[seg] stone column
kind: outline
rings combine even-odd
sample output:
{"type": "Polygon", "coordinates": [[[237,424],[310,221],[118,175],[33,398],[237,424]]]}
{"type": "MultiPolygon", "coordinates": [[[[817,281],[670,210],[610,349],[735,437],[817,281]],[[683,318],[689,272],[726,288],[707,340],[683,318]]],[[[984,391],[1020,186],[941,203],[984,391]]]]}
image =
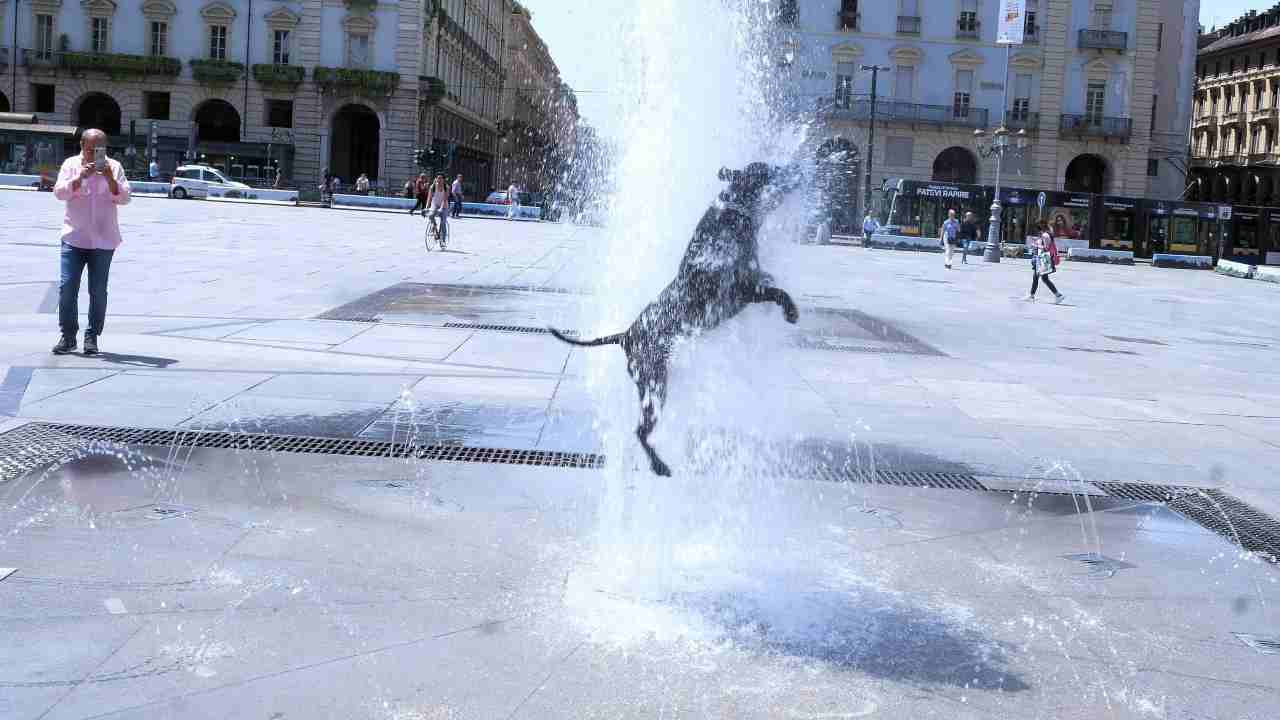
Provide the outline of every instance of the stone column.
{"type": "Polygon", "coordinates": [[[1030,169],[1035,187],[1060,190],[1064,184],[1065,166],[1059,167],[1058,157],[1060,145],[1059,132],[1060,116],[1063,110],[1063,96],[1070,90],[1065,87],[1065,70],[1069,55],[1068,34],[1071,23],[1070,0],[1045,0],[1042,4],[1042,14],[1039,19],[1043,52],[1043,64],[1039,96],[1040,128],[1032,146],[1030,169]]]}
{"type": "Polygon", "coordinates": [[[327,159],[321,157],[321,133],[327,133],[317,86],[313,82],[315,66],[320,63],[322,38],[321,26],[324,0],[302,0],[301,21],[295,30],[294,55],[299,63],[307,68],[307,81],[300,85],[294,97],[294,139],[295,151],[292,181],[303,189],[314,189],[320,183],[320,175],[327,159]]]}

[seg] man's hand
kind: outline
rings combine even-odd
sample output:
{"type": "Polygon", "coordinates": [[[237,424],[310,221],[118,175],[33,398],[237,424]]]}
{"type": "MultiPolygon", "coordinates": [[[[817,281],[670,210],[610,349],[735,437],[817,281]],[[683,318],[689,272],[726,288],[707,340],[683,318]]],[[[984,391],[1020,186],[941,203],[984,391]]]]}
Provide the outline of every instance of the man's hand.
{"type": "Polygon", "coordinates": [[[83,164],[80,172],[77,178],[74,179],[71,184],[72,192],[79,191],[82,181],[93,175],[96,171],[93,163],[83,164]]]}
{"type": "Polygon", "coordinates": [[[106,168],[104,169],[103,174],[107,181],[110,192],[114,195],[118,195],[120,190],[118,182],[110,165],[108,164],[106,168]]]}

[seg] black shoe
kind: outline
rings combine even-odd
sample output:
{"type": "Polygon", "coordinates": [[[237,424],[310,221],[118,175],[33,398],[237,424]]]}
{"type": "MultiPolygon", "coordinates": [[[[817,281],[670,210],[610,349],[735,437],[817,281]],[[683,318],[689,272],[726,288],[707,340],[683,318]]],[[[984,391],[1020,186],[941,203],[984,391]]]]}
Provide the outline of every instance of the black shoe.
{"type": "Polygon", "coordinates": [[[66,336],[64,335],[56,345],[52,349],[52,353],[58,355],[64,355],[75,351],[77,346],[75,336],[66,336]]]}
{"type": "Polygon", "coordinates": [[[98,354],[99,352],[96,336],[88,334],[86,334],[84,338],[84,356],[93,356],[98,354]]]}

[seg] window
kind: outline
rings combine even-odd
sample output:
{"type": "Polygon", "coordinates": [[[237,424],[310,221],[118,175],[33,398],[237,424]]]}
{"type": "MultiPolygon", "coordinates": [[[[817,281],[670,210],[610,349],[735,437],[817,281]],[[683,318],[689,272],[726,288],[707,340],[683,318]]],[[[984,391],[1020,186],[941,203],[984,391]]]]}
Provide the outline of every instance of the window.
{"type": "Polygon", "coordinates": [[[44,60],[52,60],[54,48],[54,16],[47,14],[37,14],[36,19],[36,36],[35,41],[37,56],[44,60]]]}
{"type": "Polygon", "coordinates": [[[1260,153],[1262,150],[1262,145],[1260,131],[1262,129],[1258,126],[1253,126],[1249,146],[1249,153],[1260,153]]]}
{"type": "Polygon", "coordinates": [[[1260,83],[1255,83],[1253,90],[1253,110],[1259,110],[1262,108],[1263,92],[1263,85],[1260,83]]]}
{"type": "Polygon", "coordinates": [[[1214,68],[1214,75],[1216,76],[1221,74],[1221,61],[1215,61],[1214,68]]]}
{"type": "Polygon", "coordinates": [[[842,0],[841,5],[839,21],[840,29],[845,30],[858,30],[858,0],[842,0]]]}
{"type": "Polygon", "coordinates": [[[55,86],[47,84],[32,84],[32,93],[34,97],[35,112],[40,113],[55,113],[55,86]]]}
{"type": "Polygon", "coordinates": [[[348,65],[354,67],[367,67],[369,64],[369,35],[365,34],[353,34],[348,35],[348,65]]]}
{"type": "Polygon", "coordinates": [[[1018,122],[1025,122],[1029,119],[1032,82],[1032,74],[1016,74],[1014,84],[1014,97],[1012,111],[1012,119],[1018,122]]]}
{"type": "Polygon", "coordinates": [[[1088,121],[1093,123],[1100,124],[1105,114],[1105,106],[1106,82],[1097,81],[1088,83],[1086,97],[1086,116],[1088,121]]]}
{"type": "Polygon", "coordinates": [[[161,120],[166,120],[170,119],[170,92],[145,92],[144,97],[146,113],[146,117],[150,119],[161,120]]]}
{"type": "Polygon", "coordinates": [[[267,126],[281,128],[293,128],[293,102],[289,100],[278,100],[272,99],[266,101],[266,108],[267,126]]]}
{"type": "Polygon", "coordinates": [[[914,66],[897,65],[894,71],[894,89],[893,96],[895,100],[910,101],[914,96],[914,66]]]}
{"type": "Polygon", "coordinates": [[[977,0],[962,0],[958,23],[958,28],[961,33],[972,34],[977,33],[978,26],[977,0]]]}
{"type": "Polygon", "coordinates": [[[290,32],[287,30],[275,30],[273,36],[273,62],[278,65],[289,65],[289,46],[290,32]]]}
{"type": "Polygon", "coordinates": [[[1164,28],[1164,23],[1158,23],[1157,28],[1157,51],[1162,51],[1164,28]]]}
{"type": "Polygon", "coordinates": [[[1228,69],[1228,74],[1234,74],[1236,66],[1234,57],[1229,60],[1228,69]]]}
{"type": "Polygon", "coordinates": [[[1111,0],[1094,0],[1092,16],[1092,29],[1101,30],[1110,30],[1112,27],[1112,4],[1111,0]]]}
{"type": "Polygon", "coordinates": [[[913,149],[913,138],[909,136],[891,137],[886,139],[884,162],[887,166],[912,167],[913,149]]]}
{"type": "Polygon", "coordinates": [[[1156,128],[1157,111],[1159,100],[1159,95],[1153,95],[1151,110],[1151,116],[1149,132],[1154,133],[1156,128]]]}
{"type": "Polygon", "coordinates": [[[159,21],[154,21],[150,23],[150,54],[153,56],[162,56],[167,55],[167,46],[168,26],[167,22],[159,21]]]}
{"type": "Polygon", "coordinates": [[[106,53],[110,51],[109,36],[109,18],[103,17],[93,17],[91,20],[91,43],[90,48],[93,53],[106,53]]]}
{"type": "Polygon", "coordinates": [[[209,58],[217,60],[225,60],[226,56],[227,36],[228,28],[223,25],[211,25],[209,37],[209,58]]]}
{"type": "Polygon", "coordinates": [[[969,117],[969,113],[973,88],[974,74],[973,70],[958,70],[955,77],[955,92],[953,98],[953,116],[958,119],[965,119],[969,117]]]}
{"type": "Polygon", "coordinates": [[[835,99],[837,107],[847,109],[851,107],[852,102],[855,65],[851,62],[837,62],[836,67],[835,99]]]}
{"type": "Polygon", "coordinates": [[[1148,159],[1147,164],[1147,169],[1146,173],[1148,177],[1158,177],[1159,173],[1159,159],[1148,159]]]}

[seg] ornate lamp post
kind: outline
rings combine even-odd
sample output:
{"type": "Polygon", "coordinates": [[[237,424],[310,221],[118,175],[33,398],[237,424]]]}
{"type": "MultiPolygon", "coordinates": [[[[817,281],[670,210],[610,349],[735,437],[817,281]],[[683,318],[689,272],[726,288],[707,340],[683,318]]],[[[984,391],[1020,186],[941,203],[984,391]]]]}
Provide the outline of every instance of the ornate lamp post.
{"type": "Polygon", "coordinates": [[[984,257],[987,262],[999,263],[1001,257],[1000,234],[1001,214],[1002,208],[999,201],[1001,167],[1004,156],[1008,154],[1014,157],[1023,157],[1029,149],[1025,130],[1021,130],[1012,135],[1003,123],[991,135],[988,141],[986,131],[979,129],[974,131],[977,152],[984,158],[996,157],[995,188],[984,257]]]}

